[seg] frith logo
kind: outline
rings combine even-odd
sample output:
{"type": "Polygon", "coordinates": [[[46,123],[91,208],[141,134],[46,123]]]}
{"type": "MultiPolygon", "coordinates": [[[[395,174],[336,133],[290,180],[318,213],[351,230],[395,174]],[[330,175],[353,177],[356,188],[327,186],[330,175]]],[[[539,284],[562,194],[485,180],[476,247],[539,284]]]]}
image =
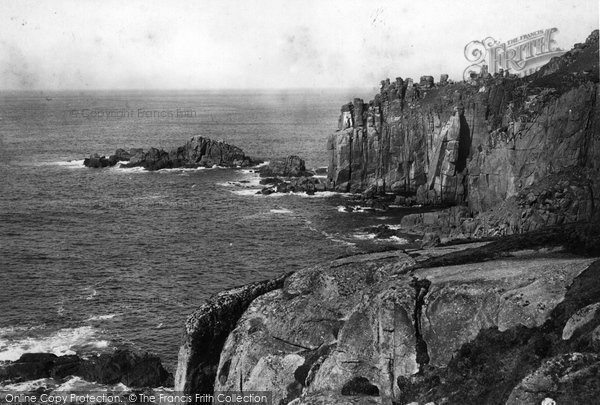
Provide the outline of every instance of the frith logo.
{"type": "Polygon", "coordinates": [[[491,37],[480,40],[472,41],[465,46],[464,51],[465,58],[471,63],[465,70],[463,74],[465,81],[469,79],[472,73],[476,74],[488,72],[492,74],[508,72],[521,76],[525,76],[535,72],[553,57],[562,55],[566,52],[557,47],[553,35],[558,32],[558,28],[550,28],[522,35],[502,43],[491,37]]]}

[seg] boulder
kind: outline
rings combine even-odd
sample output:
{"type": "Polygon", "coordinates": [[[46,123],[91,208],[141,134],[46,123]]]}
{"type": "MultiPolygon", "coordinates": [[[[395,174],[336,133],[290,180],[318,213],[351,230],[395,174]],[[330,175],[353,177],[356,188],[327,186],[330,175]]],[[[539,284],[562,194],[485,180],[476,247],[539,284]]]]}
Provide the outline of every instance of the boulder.
{"type": "Polygon", "coordinates": [[[90,158],[85,158],[84,161],[84,166],[92,168],[102,168],[106,167],[111,166],[111,161],[105,156],[99,156],[98,154],[94,154],[89,157],[90,158]]]}
{"type": "Polygon", "coordinates": [[[427,75],[425,76],[421,76],[419,85],[423,88],[430,88],[434,87],[434,80],[433,76],[429,76],[427,75]]]}
{"type": "Polygon", "coordinates": [[[364,230],[367,232],[373,232],[376,234],[376,238],[381,239],[387,239],[398,235],[398,231],[389,228],[388,226],[384,225],[379,225],[379,226],[372,228],[368,228],[364,230]]]}
{"type": "Polygon", "coordinates": [[[294,155],[290,155],[285,159],[272,161],[267,165],[260,168],[259,171],[261,177],[294,177],[305,176],[308,174],[305,166],[305,161],[299,157],[294,155]]]}

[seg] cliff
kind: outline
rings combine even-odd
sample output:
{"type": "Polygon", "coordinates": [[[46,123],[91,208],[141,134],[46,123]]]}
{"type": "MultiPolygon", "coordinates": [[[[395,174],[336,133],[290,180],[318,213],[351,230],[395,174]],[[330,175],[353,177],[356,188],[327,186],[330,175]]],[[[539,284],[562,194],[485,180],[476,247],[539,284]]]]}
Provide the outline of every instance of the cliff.
{"type": "Polygon", "coordinates": [[[339,191],[361,192],[369,188],[412,197],[419,203],[447,205],[465,204],[473,215],[489,210],[508,199],[525,196],[541,182],[554,183],[556,177],[576,187],[569,205],[555,211],[566,211],[576,205],[575,218],[561,219],[587,221],[600,200],[600,114],[598,104],[598,31],[594,31],[583,44],[577,44],[573,50],[553,60],[535,74],[523,78],[485,74],[468,82],[449,83],[445,74],[436,85],[431,76],[423,76],[418,84],[399,78],[394,82],[382,81],[381,92],[366,104],[359,98],[342,107],[337,132],[330,136],[327,146],[330,154],[329,177],[331,187],[339,191]]]}
{"type": "Polygon", "coordinates": [[[271,390],[274,404],[469,404],[539,404],[549,398],[559,403],[596,403],[600,390],[600,232],[597,209],[600,184],[600,115],[598,104],[598,30],[584,42],[527,78],[485,75],[463,83],[450,83],[444,74],[437,85],[431,76],[423,76],[416,86],[411,80],[382,81],[382,90],[369,104],[357,99],[342,107],[338,131],[327,140],[331,158],[328,173],[329,187],[339,191],[397,194],[415,202],[453,206],[444,210],[406,216],[402,221],[404,228],[436,229],[452,236],[502,236],[498,238],[417,249],[398,250],[347,257],[282,277],[217,294],[188,318],[179,359],[175,390],[191,394],[218,391],[271,390]]]}

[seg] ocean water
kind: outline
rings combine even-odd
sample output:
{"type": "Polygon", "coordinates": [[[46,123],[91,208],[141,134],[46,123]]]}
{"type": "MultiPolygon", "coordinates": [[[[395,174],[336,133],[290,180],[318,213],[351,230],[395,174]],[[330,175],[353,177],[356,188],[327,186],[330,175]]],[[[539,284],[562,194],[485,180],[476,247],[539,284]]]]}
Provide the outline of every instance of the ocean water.
{"type": "Polygon", "coordinates": [[[196,134],[241,146],[247,154],[267,160],[295,153],[305,158],[309,167],[327,166],[326,138],[336,127],[339,107],[356,92],[34,92],[0,93],[0,360],[16,360],[23,352],[77,353],[83,355],[124,347],[156,353],[173,372],[185,318],[209,296],[223,289],[271,277],[368,248],[367,244],[406,244],[402,238],[376,241],[365,228],[383,223],[397,225],[400,219],[398,212],[346,212],[341,208],[347,196],[331,193],[310,197],[303,194],[257,196],[258,176],[251,170],[221,168],[148,172],[141,169],[89,169],[82,166],[83,158],[92,153],[110,154],[118,147],[171,147],[181,145],[196,134]]]}

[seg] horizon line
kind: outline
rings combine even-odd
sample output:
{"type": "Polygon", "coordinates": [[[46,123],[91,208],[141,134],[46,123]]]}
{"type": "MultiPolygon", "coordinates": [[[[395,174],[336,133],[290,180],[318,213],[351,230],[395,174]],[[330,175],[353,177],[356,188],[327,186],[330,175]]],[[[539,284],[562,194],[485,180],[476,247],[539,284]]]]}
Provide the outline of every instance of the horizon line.
{"type": "Polygon", "coordinates": [[[336,91],[359,90],[373,90],[379,86],[374,85],[372,86],[340,87],[293,87],[271,88],[267,87],[263,88],[258,87],[254,88],[236,88],[232,87],[228,88],[75,88],[53,89],[42,88],[26,89],[12,88],[0,89],[0,93],[5,92],[77,92],[88,91],[92,92],[109,91],[171,91],[190,92],[199,91],[208,92],[231,91],[271,91],[275,92],[280,91],[336,91]]]}

